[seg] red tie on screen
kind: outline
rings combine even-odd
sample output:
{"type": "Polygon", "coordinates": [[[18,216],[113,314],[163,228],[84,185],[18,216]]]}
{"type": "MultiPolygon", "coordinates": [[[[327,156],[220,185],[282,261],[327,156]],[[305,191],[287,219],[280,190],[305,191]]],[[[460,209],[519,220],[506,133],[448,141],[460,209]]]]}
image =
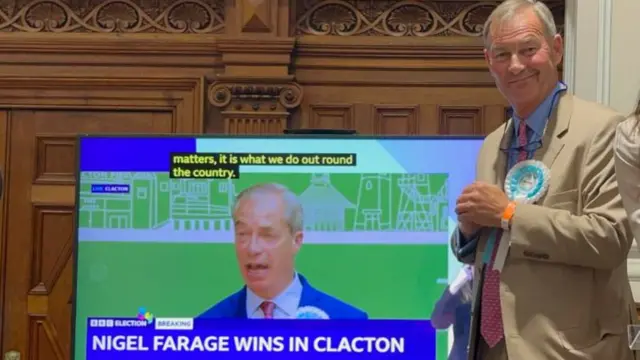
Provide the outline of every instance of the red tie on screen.
{"type": "Polygon", "coordinates": [[[265,319],[273,319],[273,313],[276,307],[275,303],[269,301],[265,301],[260,304],[260,309],[262,310],[265,319]]]}
{"type": "MultiPolygon", "coordinates": [[[[502,235],[502,231],[498,231],[496,237],[491,259],[486,269],[482,293],[481,310],[481,333],[490,348],[498,344],[504,335],[504,330],[502,318],[500,298],[500,275],[499,271],[493,269],[493,265],[500,240],[502,235]]],[[[518,143],[520,150],[518,156],[518,162],[526,160],[528,156],[527,151],[525,151],[525,147],[528,141],[526,132],[527,130],[525,121],[521,120],[518,132],[518,143]]]]}

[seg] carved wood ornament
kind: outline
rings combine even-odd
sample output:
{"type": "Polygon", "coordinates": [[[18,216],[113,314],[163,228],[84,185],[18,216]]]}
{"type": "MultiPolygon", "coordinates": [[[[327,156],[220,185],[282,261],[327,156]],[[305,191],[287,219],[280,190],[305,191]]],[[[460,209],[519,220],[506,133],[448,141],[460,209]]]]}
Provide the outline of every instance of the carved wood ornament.
{"type": "MultiPolygon", "coordinates": [[[[320,0],[305,0],[297,2],[299,7],[296,18],[295,35],[369,36],[416,36],[420,37],[435,36],[481,36],[485,20],[500,1],[439,1],[345,0],[324,1],[320,0]]],[[[564,1],[547,1],[550,8],[558,18],[556,20],[558,24],[564,24],[564,1]]]]}
{"type": "MultiPolygon", "coordinates": [[[[0,31],[44,32],[107,32],[140,33],[144,32],[217,34],[225,31],[225,0],[16,0],[0,0],[0,31]]],[[[444,0],[437,1],[415,0],[402,1],[386,0],[291,0],[289,8],[295,8],[293,35],[380,36],[477,36],[481,34],[485,18],[500,1],[474,1],[444,0]]],[[[247,11],[242,15],[243,25],[259,33],[272,25],[271,14],[278,0],[237,0],[247,11]]],[[[548,4],[554,13],[558,24],[563,24],[564,1],[550,0],[548,4]]]]}
{"type": "Polygon", "coordinates": [[[6,1],[2,0],[0,4],[0,31],[45,32],[95,32],[108,33],[112,32],[127,33],[221,33],[224,29],[224,0],[154,0],[150,1],[136,0],[65,0],[6,1]]]}

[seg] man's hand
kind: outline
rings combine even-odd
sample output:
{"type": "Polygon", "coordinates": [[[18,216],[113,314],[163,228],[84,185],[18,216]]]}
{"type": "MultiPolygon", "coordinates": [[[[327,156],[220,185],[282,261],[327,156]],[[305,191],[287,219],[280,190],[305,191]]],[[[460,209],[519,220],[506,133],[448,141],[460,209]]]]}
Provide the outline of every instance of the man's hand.
{"type": "MultiPolygon", "coordinates": [[[[494,185],[480,182],[475,182],[464,189],[457,201],[456,208],[456,212],[461,223],[474,224],[478,226],[493,227],[501,227],[501,222],[502,214],[509,204],[509,200],[504,192],[498,187],[494,185]]],[[[464,229],[461,229],[464,234],[464,229]]]]}
{"type": "Polygon", "coordinates": [[[458,228],[467,240],[469,240],[471,236],[472,236],[478,231],[481,229],[481,226],[476,224],[472,222],[465,221],[458,217],[458,228]]]}

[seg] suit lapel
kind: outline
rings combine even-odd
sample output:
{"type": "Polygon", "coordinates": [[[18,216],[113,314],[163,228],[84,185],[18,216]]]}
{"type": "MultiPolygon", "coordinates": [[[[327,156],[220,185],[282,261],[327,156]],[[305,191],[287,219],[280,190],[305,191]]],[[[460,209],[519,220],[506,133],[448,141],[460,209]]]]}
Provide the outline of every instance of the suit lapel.
{"type": "Polygon", "coordinates": [[[317,301],[318,294],[317,290],[310,285],[304,276],[298,274],[300,281],[302,285],[302,291],[300,300],[299,307],[310,306],[314,305],[317,301]]]}
{"type": "Polygon", "coordinates": [[[504,182],[506,175],[506,171],[508,159],[508,152],[500,150],[503,149],[508,149],[510,145],[514,132],[514,124],[513,119],[509,119],[509,121],[505,125],[506,129],[504,130],[502,138],[500,142],[496,164],[495,173],[496,175],[495,182],[500,188],[504,188],[504,182]]]}
{"type": "Polygon", "coordinates": [[[247,306],[247,290],[245,285],[240,291],[237,304],[236,313],[234,317],[240,319],[248,319],[249,317],[246,310],[247,306]]]}
{"type": "Polygon", "coordinates": [[[547,126],[547,129],[542,140],[542,147],[535,152],[534,159],[542,162],[549,168],[551,168],[557,157],[560,151],[565,146],[563,137],[569,127],[573,108],[573,97],[569,94],[565,93],[560,98],[557,106],[553,112],[547,126]]]}

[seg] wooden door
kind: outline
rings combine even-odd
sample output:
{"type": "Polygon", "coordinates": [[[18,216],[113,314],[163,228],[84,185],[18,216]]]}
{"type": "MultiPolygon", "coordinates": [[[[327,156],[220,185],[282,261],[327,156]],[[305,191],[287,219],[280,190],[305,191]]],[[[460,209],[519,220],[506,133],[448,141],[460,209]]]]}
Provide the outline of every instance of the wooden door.
{"type": "Polygon", "coordinates": [[[192,109],[202,104],[202,96],[197,96],[199,81],[191,82],[191,90],[169,93],[162,89],[163,83],[159,80],[157,89],[143,93],[122,88],[117,92],[136,104],[119,108],[109,105],[110,101],[122,102],[110,92],[98,87],[92,91],[80,94],[71,89],[51,92],[48,100],[36,99],[26,90],[24,101],[57,102],[59,107],[75,107],[75,109],[57,109],[51,106],[0,111],[0,159],[5,159],[5,189],[0,210],[0,230],[5,234],[0,254],[4,254],[6,277],[2,287],[2,347],[3,351],[19,354],[21,359],[42,360],[61,360],[70,358],[72,333],[73,265],[76,158],[76,135],[82,133],[111,134],[115,133],[162,134],[181,132],[195,133],[202,130],[193,116],[200,120],[200,114],[192,109]]]}

